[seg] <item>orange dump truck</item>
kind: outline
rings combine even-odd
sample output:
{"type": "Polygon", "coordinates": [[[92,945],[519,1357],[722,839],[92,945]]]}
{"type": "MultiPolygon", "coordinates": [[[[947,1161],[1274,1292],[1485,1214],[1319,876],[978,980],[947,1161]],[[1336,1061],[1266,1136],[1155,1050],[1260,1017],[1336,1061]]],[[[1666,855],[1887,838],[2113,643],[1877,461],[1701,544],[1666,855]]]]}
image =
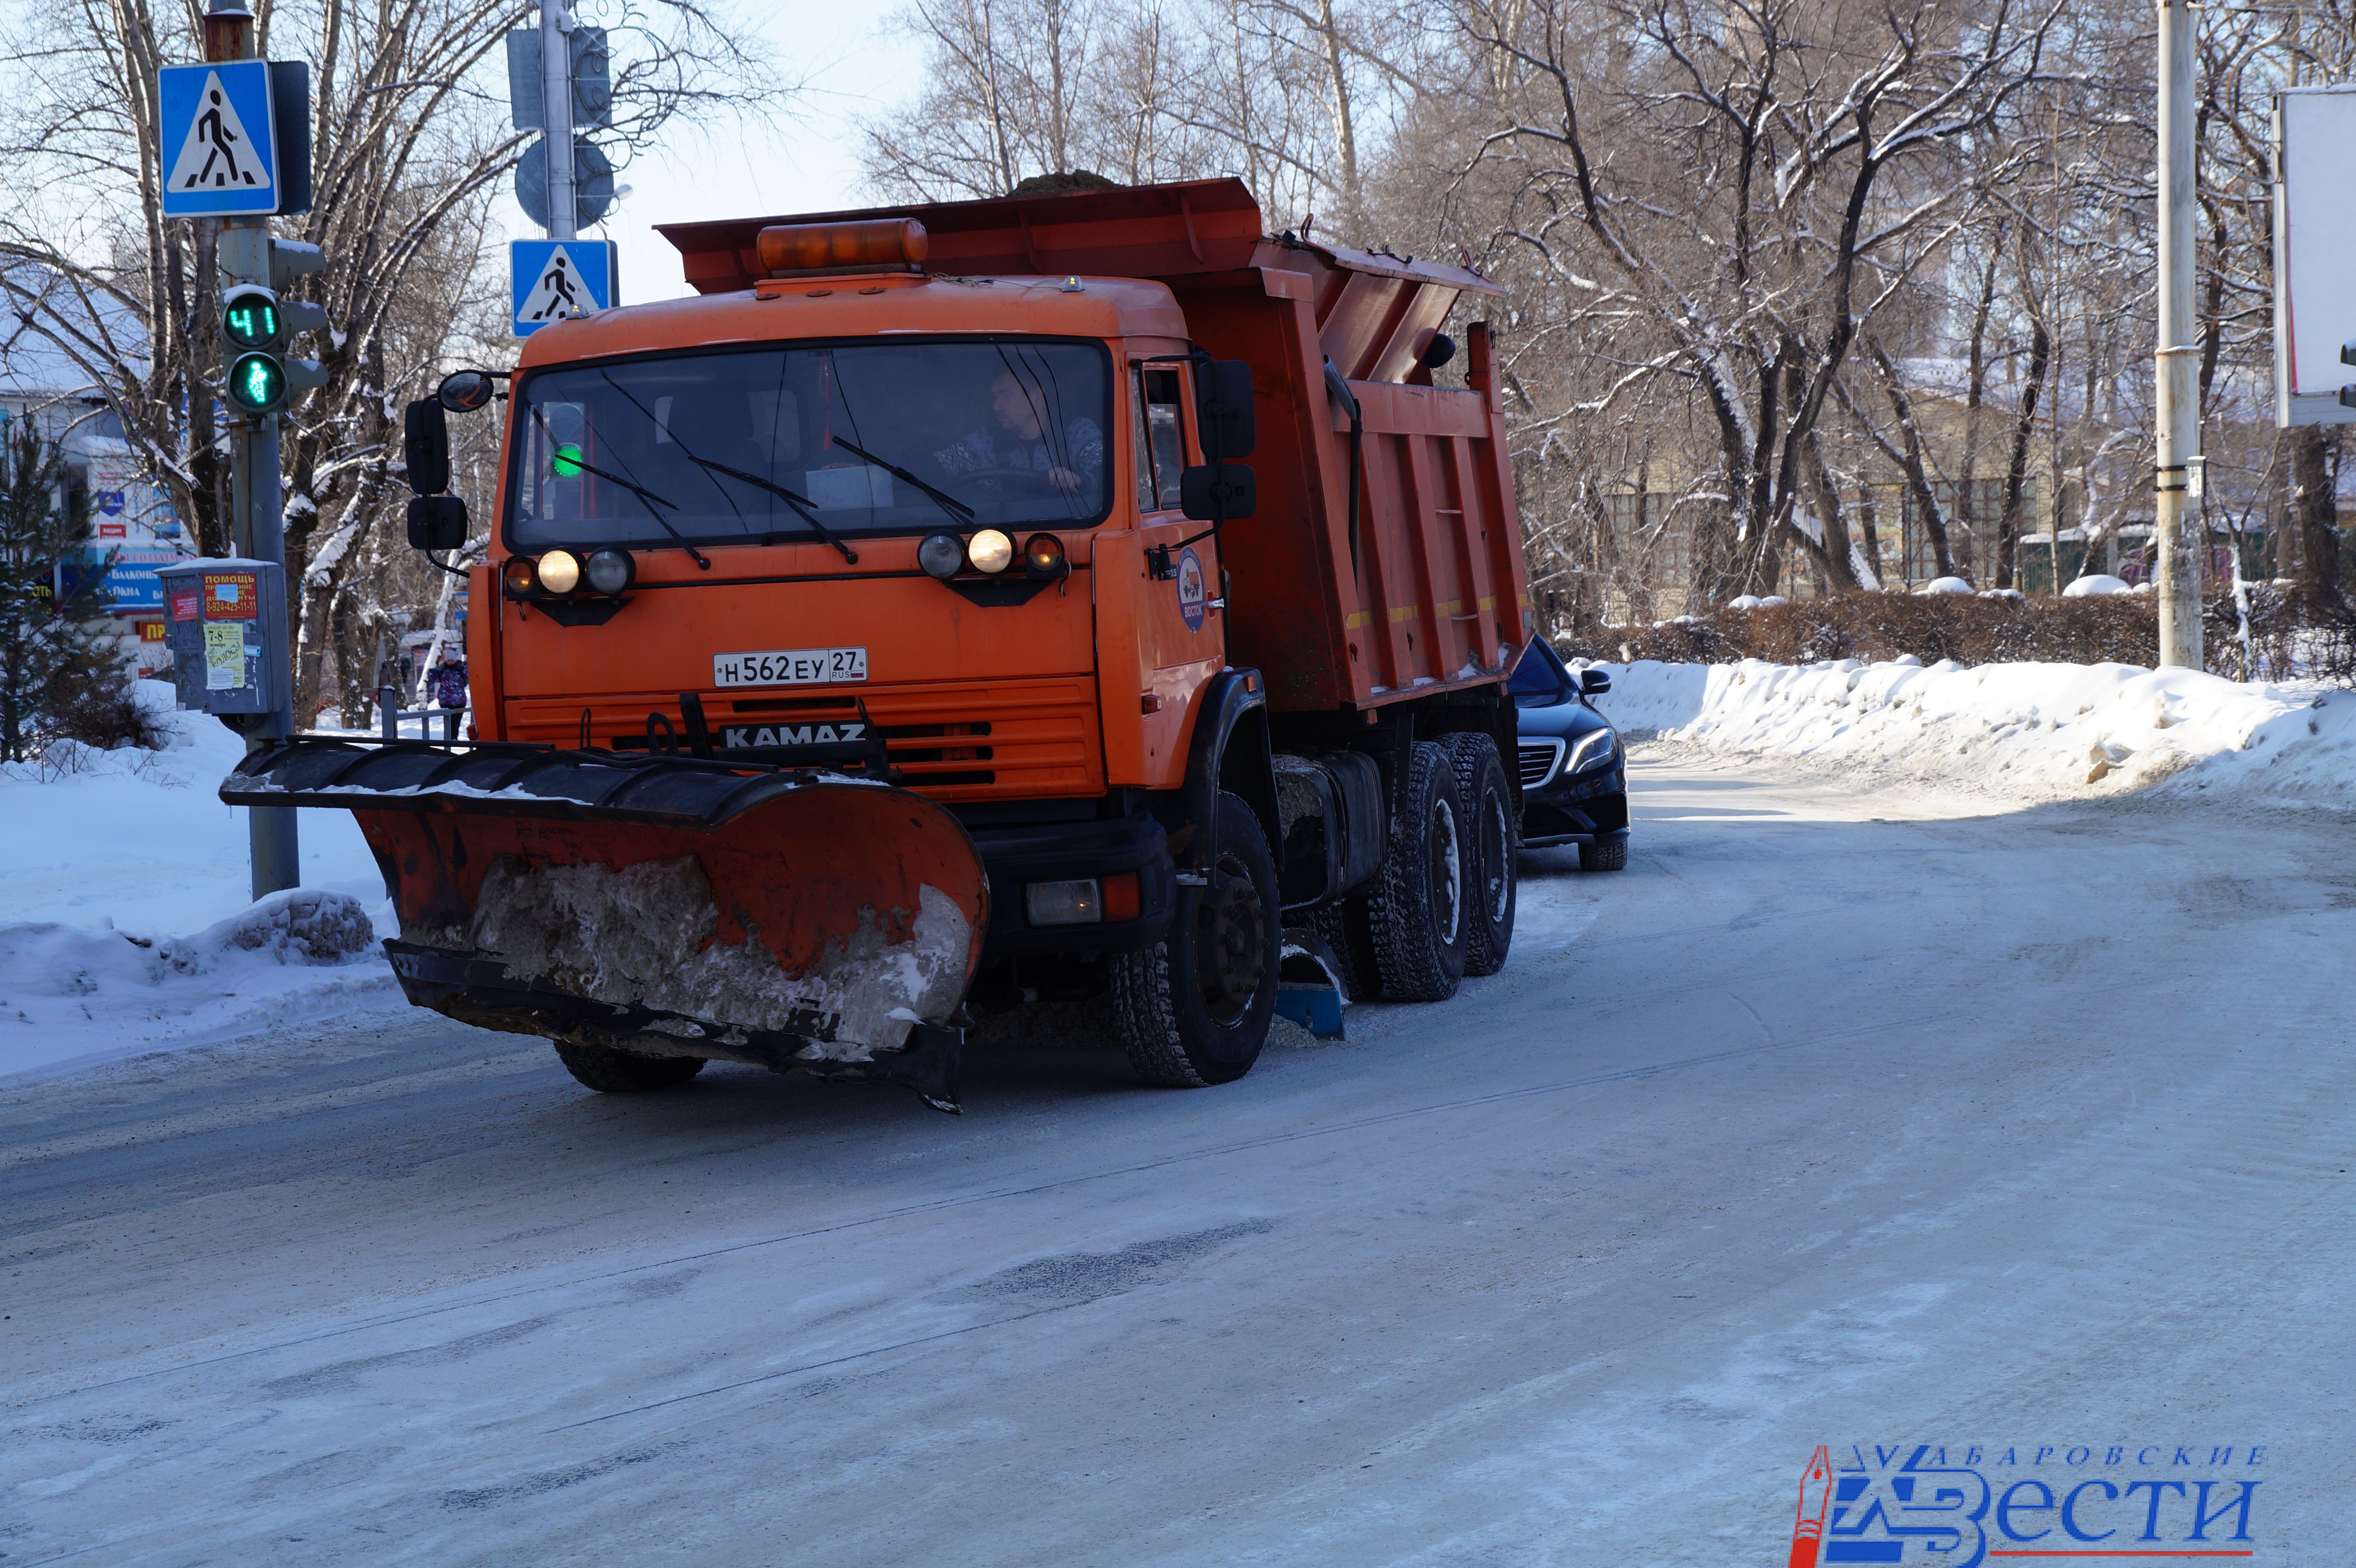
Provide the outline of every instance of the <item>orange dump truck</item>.
{"type": "Polygon", "coordinates": [[[1470,271],[1267,235],[1247,188],[1228,180],[665,228],[699,296],[594,313],[531,336],[511,377],[461,371],[408,416],[412,544],[437,552],[467,538],[464,507],[447,490],[447,415],[504,407],[504,460],[489,559],[471,571],[472,733],[461,742],[301,740],[254,755],[222,788],[231,804],[349,806],[380,858],[402,927],[387,947],[411,1000],[477,1025],[546,1035],[584,1084],[617,1092],[680,1083],[711,1059],[907,1084],[950,1108],[964,1030],[977,1015],[1033,1000],[1098,997],[1141,1076],[1171,1086],[1232,1081],[1257,1060],[1286,976],[1324,972],[1355,995],[1434,1001],[1503,963],[1513,929],[1518,789],[1507,678],[1531,632],[1489,330],[1466,330],[1463,389],[1432,384],[1456,347],[1439,330],[1462,295],[1499,292],[1470,271]]]}

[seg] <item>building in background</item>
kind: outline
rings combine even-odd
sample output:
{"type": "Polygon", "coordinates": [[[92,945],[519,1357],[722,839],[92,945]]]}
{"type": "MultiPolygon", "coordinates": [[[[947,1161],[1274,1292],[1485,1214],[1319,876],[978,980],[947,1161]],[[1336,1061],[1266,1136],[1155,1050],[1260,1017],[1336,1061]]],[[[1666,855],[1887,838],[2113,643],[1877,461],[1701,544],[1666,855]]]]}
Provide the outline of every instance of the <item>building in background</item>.
{"type": "MultiPolygon", "coordinates": [[[[91,532],[77,565],[65,570],[104,574],[111,603],[108,620],[121,640],[129,667],[142,677],[163,674],[171,663],[163,640],[164,614],[159,570],[196,553],[193,541],[163,491],[150,482],[134,460],[117,419],[78,368],[24,317],[0,322],[0,433],[13,433],[17,421],[31,421],[45,438],[61,445],[70,473],[70,493],[59,500],[85,507],[91,532]]],[[[110,324],[116,337],[137,328],[127,320],[110,324]]]]}

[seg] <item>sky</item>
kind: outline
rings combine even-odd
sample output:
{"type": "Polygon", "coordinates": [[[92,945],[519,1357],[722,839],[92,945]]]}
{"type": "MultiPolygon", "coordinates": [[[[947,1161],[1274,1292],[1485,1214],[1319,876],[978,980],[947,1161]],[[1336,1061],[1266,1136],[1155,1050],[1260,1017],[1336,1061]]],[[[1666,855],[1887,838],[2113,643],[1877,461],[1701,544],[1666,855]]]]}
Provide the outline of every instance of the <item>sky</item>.
{"type": "MultiPolygon", "coordinates": [[[[914,86],[922,65],[922,50],[882,25],[897,0],[787,0],[774,5],[744,5],[738,14],[757,23],[783,77],[807,79],[809,84],[782,115],[713,120],[668,132],[664,147],[642,155],[617,178],[633,189],[589,236],[618,242],[621,303],[640,303],[688,294],[677,251],[653,229],[659,223],[825,210],[864,204],[856,160],[857,120],[892,106],[914,86]]],[[[541,236],[509,193],[495,207],[511,240],[541,236]]]]}

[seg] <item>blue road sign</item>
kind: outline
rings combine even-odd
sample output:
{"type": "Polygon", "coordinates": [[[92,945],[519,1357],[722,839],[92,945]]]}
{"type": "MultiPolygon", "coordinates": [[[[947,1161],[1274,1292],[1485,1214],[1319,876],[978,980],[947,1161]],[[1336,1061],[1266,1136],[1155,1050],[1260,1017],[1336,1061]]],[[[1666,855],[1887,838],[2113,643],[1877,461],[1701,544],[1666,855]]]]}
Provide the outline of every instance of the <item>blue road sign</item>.
{"type": "Polygon", "coordinates": [[[552,323],[611,307],[615,302],[615,247],[611,241],[537,240],[510,241],[513,335],[522,338],[552,323]]]}
{"type": "Polygon", "coordinates": [[[268,61],[257,59],[164,67],[159,71],[164,216],[173,218],[273,214],[280,210],[282,195],[268,61]]]}

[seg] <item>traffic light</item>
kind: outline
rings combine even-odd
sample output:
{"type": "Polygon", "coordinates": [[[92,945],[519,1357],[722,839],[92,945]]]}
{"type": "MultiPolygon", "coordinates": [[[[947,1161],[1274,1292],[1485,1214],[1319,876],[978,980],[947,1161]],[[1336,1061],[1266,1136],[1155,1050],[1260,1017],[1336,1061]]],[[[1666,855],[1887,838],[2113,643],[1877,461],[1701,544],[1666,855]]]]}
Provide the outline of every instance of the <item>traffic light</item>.
{"type": "Polygon", "coordinates": [[[327,326],[325,307],[307,302],[280,300],[277,293],[299,275],[322,270],[326,259],[316,246],[267,239],[266,267],[274,287],[250,283],[232,285],[223,293],[220,320],[225,347],[231,357],[226,380],[227,399],[241,414],[258,415],[282,411],[294,394],[325,386],[327,377],[317,361],[286,357],[286,339],[298,333],[322,331],[327,326]]]}

